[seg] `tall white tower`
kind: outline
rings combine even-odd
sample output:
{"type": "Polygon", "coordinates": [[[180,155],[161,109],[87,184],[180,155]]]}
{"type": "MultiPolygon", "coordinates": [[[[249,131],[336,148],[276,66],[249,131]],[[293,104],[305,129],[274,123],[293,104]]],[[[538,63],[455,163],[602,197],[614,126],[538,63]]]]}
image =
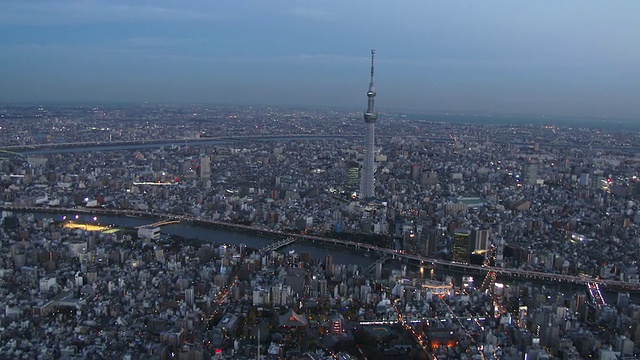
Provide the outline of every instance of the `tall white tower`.
{"type": "Polygon", "coordinates": [[[374,60],[375,50],[371,50],[371,77],[369,87],[367,94],[368,100],[368,106],[366,111],[364,114],[364,119],[366,124],[365,145],[364,161],[363,164],[360,185],[360,199],[374,197],[374,147],[375,125],[377,118],[374,101],[376,96],[374,80],[374,60]]]}

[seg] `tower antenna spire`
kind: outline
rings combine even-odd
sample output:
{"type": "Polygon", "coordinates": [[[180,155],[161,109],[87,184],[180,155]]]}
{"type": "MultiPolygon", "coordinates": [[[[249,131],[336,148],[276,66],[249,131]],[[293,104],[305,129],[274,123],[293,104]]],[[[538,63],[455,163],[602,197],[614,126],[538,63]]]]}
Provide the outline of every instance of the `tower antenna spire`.
{"type": "Polygon", "coordinates": [[[373,83],[374,75],[374,65],[375,49],[372,49],[371,52],[371,83],[373,83]]]}

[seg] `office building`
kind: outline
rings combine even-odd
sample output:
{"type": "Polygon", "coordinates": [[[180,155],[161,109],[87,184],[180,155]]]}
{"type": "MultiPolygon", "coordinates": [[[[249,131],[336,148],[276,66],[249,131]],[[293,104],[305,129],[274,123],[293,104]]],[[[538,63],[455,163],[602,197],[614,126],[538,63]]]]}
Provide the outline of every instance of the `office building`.
{"type": "Polygon", "coordinates": [[[465,229],[460,229],[455,232],[453,245],[452,252],[452,261],[464,263],[469,263],[470,248],[471,232],[465,229]]]}

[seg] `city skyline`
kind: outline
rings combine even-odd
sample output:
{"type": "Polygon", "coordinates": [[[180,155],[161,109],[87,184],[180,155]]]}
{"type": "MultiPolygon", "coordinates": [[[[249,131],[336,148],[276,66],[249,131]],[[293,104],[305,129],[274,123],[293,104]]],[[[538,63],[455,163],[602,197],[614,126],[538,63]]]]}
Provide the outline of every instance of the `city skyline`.
{"type": "Polygon", "coordinates": [[[547,1],[519,5],[494,1],[443,4],[406,1],[399,5],[361,2],[312,4],[296,1],[210,4],[198,1],[178,5],[167,1],[107,2],[103,1],[6,2],[0,5],[0,79],[5,86],[0,91],[0,102],[156,102],[302,106],[359,107],[368,48],[378,48],[378,62],[385,65],[377,77],[384,89],[379,107],[383,109],[577,116],[612,118],[638,118],[640,107],[632,96],[640,90],[640,50],[634,45],[640,31],[633,18],[640,8],[638,2],[626,1],[610,4],[570,1],[559,3],[547,1]]]}
{"type": "MultiPolygon", "coordinates": [[[[7,105],[0,107],[2,184],[0,244],[6,251],[0,257],[0,306],[4,311],[1,353],[13,358],[104,358],[251,359],[265,353],[294,360],[337,357],[345,359],[456,359],[461,357],[509,360],[538,357],[638,359],[640,339],[638,311],[640,237],[638,132],[556,126],[469,124],[407,120],[401,114],[378,123],[380,136],[375,142],[381,150],[376,173],[376,202],[354,199],[353,169],[362,158],[362,111],[354,122],[352,113],[267,109],[146,106],[120,108],[73,106],[57,108],[7,105]],[[380,341],[374,329],[398,333],[391,343],[380,341]]],[[[375,86],[371,80],[364,119],[373,126],[375,86]]]]}

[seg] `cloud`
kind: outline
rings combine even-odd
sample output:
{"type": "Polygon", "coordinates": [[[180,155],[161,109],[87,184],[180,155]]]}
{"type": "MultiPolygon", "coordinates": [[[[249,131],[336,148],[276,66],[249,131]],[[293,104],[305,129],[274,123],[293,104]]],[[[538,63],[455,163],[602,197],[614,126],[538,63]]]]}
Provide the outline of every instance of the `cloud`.
{"type": "Polygon", "coordinates": [[[335,15],[331,12],[325,9],[319,8],[301,7],[297,7],[288,11],[288,14],[299,17],[316,20],[325,21],[331,21],[335,19],[335,15]]]}
{"type": "Polygon", "coordinates": [[[364,56],[349,56],[337,54],[300,54],[289,57],[290,60],[300,62],[310,62],[333,63],[360,63],[368,61],[369,58],[364,56]]]}
{"type": "Polygon", "coordinates": [[[143,36],[139,37],[134,37],[126,39],[124,43],[124,47],[137,48],[165,48],[184,45],[193,44],[197,42],[197,40],[193,38],[167,37],[152,37],[143,36]]]}
{"type": "Polygon", "coordinates": [[[103,22],[171,21],[181,21],[212,20],[219,19],[218,15],[206,9],[200,9],[160,5],[133,4],[126,2],[99,0],[80,0],[76,1],[55,0],[51,1],[11,1],[0,4],[0,24],[11,25],[44,25],[67,24],[77,24],[103,22]]]}

